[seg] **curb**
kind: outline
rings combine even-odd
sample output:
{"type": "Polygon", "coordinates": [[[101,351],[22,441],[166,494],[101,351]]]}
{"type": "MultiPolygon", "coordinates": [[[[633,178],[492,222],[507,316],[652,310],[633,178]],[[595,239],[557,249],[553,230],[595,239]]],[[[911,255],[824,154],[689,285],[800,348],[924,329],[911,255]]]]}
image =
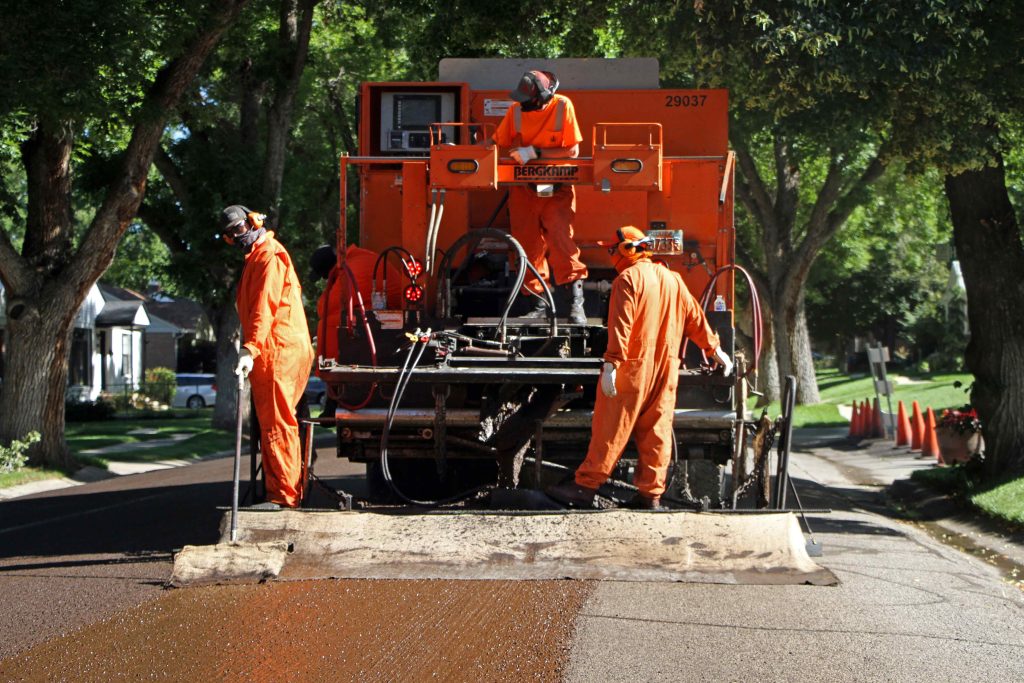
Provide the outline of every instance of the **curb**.
{"type": "Polygon", "coordinates": [[[984,514],[958,502],[950,496],[908,479],[893,481],[884,491],[888,503],[898,505],[904,517],[913,521],[926,523],[937,527],[954,538],[952,545],[959,545],[955,537],[967,539],[970,544],[986,551],[993,556],[1003,556],[1024,570],[1024,530],[1012,530],[999,521],[988,518],[984,514]]]}

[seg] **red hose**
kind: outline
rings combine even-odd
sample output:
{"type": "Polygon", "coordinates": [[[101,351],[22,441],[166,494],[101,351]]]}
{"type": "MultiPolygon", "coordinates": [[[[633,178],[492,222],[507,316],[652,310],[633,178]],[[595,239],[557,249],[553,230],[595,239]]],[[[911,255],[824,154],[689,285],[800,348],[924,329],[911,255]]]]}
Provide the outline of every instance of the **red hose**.
{"type": "MultiPolygon", "coordinates": [[[[718,277],[724,273],[733,270],[739,271],[746,279],[751,295],[751,303],[753,330],[754,358],[746,374],[756,373],[762,349],[762,338],[763,326],[761,309],[756,287],[750,274],[742,267],[734,264],[724,266],[714,273],[702,293],[699,300],[701,307],[706,311],[718,277]]],[[[681,355],[684,359],[689,340],[685,339],[683,344],[681,355]]]]}

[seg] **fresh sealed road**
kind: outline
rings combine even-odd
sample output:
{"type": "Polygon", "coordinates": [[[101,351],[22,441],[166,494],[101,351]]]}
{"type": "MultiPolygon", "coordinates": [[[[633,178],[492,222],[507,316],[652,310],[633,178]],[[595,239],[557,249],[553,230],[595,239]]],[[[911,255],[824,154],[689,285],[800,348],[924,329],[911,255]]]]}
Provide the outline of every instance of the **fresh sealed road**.
{"type": "MultiPolygon", "coordinates": [[[[916,526],[883,516],[879,486],[906,462],[894,460],[872,464],[863,453],[818,446],[796,454],[793,469],[805,506],[835,509],[810,520],[825,553],[819,561],[840,577],[839,587],[564,582],[339,581],[168,591],[160,586],[170,573],[172,551],[186,543],[214,542],[222,506],[230,499],[230,458],[106,481],[0,503],[0,593],[6,616],[0,623],[0,680],[127,680],[151,674],[167,679],[273,680],[422,679],[435,673],[448,680],[823,680],[1024,680],[1024,593],[990,565],[937,542],[916,526]]],[[[361,487],[361,467],[340,463],[325,449],[318,468],[344,487],[361,487]]]]}

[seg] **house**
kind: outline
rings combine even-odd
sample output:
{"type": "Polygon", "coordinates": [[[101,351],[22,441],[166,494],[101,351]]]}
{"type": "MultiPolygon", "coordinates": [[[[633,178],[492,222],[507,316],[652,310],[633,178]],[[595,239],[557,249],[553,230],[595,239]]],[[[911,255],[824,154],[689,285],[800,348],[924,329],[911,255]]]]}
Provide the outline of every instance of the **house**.
{"type": "MultiPolygon", "coordinates": [[[[69,353],[68,382],[68,400],[95,400],[102,390],[113,393],[134,390],[143,380],[144,331],[151,324],[143,301],[121,301],[105,297],[100,287],[93,284],[74,319],[69,353]]],[[[5,350],[6,310],[2,285],[0,285],[0,350],[5,350]]],[[[0,359],[0,377],[3,371],[3,363],[0,359]]]]}
{"type": "Polygon", "coordinates": [[[144,333],[144,345],[142,360],[144,370],[160,367],[169,368],[178,372],[214,372],[216,362],[215,339],[213,329],[202,306],[196,302],[188,299],[170,297],[160,291],[158,282],[151,282],[145,294],[103,283],[99,284],[100,291],[107,300],[126,302],[143,302],[150,322],[144,333]]]}
{"type": "MultiPolygon", "coordinates": [[[[144,381],[145,371],[157,367],[166,367],[178,371],[213,371],[216,357],[213,331],[201,306],[190,300],[176,300],[154,294],[149,297],[135,291],[98,282],[91,287],[74,320],[69,353],[68,400],[95,400],[101,392],[115,394],[134,391],[144,381]]],[[[3,379],[6,344],[6,305],[3,287],[0,283],[0,379],[3,379]]]]}

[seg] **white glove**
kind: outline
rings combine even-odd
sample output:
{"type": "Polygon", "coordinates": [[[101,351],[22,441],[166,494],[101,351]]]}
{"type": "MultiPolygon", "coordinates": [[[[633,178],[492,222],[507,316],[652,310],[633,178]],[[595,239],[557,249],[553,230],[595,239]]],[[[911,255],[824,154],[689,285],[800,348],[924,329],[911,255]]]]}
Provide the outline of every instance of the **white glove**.
{"type": "Polygon", "coordinates": [[[723,375],[727,376],[731,375],[733,368],[733,362],[725,352],[720,347],[715,350],[714,357],[719,365],[723,366],[723,375]]]}
{"type": "Polygon", "coordinates": [[[539,158],[536,150],[533,146],[517,147],[510,152],[512,156],[519,164],[524,164],[534,159],[539,158]]]}
{"type": "Polygon", "coordinates": [[[602,367],[600,382],[601,389],[605,396],[609,398],[614,398],[617,394],[615,383],[616,377],[616,367],[611,363],[605,362],[602,367]]]}
{"type": "Polygon", "coordinates": [[[239,351],[234,372],[235,374],[246,378],[253,368],[254,364],[254,361],[250,351],[244,347],[239,351]]]}

